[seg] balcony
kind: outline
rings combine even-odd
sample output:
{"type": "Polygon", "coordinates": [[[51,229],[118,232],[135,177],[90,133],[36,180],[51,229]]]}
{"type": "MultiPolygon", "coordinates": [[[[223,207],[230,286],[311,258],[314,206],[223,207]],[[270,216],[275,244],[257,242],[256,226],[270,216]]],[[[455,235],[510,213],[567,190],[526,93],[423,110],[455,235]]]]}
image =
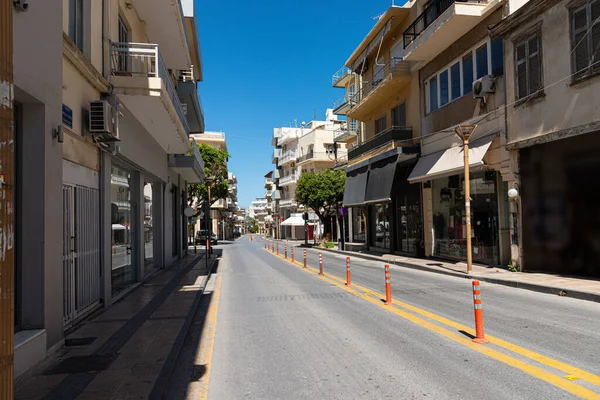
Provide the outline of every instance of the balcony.
{"type": "Polygon", "coordinates": [[[438,0],[427,7],[403,33],[403,42],[405,51],[404,60],[416,62],[429,62],[456,41],[475,27],[503,3],[499,0],[481,1],[463,0],[459,1],[453,0],[438,0]]]}
{"type": "Polygon", "coordinates": [[[273,180],[270,178],[266,178],[265,180],[265,184],[264,187],[268,189],[269,187],[270,189],[273,184],[273,180]]]}
{"type": "Polygon", "coordinates": [[[114,86],[114,91],[129,110],[166,152],[173,154],[186,154],[189,148],[189,135],[190,129],[185,114],[169,73],[165,66],[156,44],[134,43],[111,43],[111,69],[110,83],[114,86]]]}
{"type": "Polygon", "coordinates": [[[209,145],[218,149],[227,150],[227,146],[225,133],[221,132],[205,132],[201,134],[192,134],[193,139],[200,143],[205,143],[209,145]]]}
{"type": "Polygon", "coordinates": [[[344,155],[339,157],[335,160],[334,169],[342,168],[348,164],[348,154],[344,154],[344,155]]]}
{"type": "Polygon", "coordinates": [[[273,133],[273,135],[271,145],[273,146],[277,146],[278,144],[278,140],[281,138],[282,134],[282,128],[274,128],[273,133]]]}
{"type": "Polygon", "coordinates": [[[196,82],[194,77],[195,73],[193,67],[182,72],[177,85],[177,91],[179,99],[183,107],[184,114],[188,123],[189,127],[191,133],[203,133],[205,128],[204,121],[204,115],[202,105],[198,94],[196,82]]]}
{"type": "Polygon", "coordinates": [[[182,176],[186,180],[188,184],[198,184],[204,182],[204,163],[199,151],[196,143],[192,139],[191,150],[187,155],[183,154],[169,155],[169,167],[175,172],[182,176]]]}
{"type": "Polygon", "coordinates": [[[297,162],[299,165],[304,163],[316,161],[335,162],[335,155],[333,151],[319,152],[310,151],[305,154],[298,157],[297,162]]]}
{"type": "Polygon", "coordinates": [[[182,6],[180,0],[131,0],[135,8],[135,12],[144,23],[145,30],[149,40],[158,44],[163,50],[163,55],[166,61],[168,69],[184,70],[193,64],[190,55],[187,33],[182,6]]]}
{"type": "Polygon", "coordinates": [[[412,77],[411,74],[412,63],[406,61],[401,58],[392,58],[388,63],[374,67],[375,69],[372,80],[364,82],[360,90],[354,96],[354,103],[351,108],[347,113],[349,117],[360,121],[364,121],[370,113],[374,111],[380,104],[388,98],[397,95],[397,93],[410,83],[412,77]]]}
{"type": "Polygon", "coordinates": [[[280,178],[279,185],[282,186],[286,186],[291,184],[296,183],[299,177],[297,174],[290,174],[290,175],[280,178]]]}
{"type": "Polygon", "coordinates": [[[298,157],[298,153],[297,150],[288,150],[284,152],[283,151],[282,155],[279,160],[278,165],[278,166],[282,166],[292,162],[295,162],[297,157],[298,157]]]}
{"type": "Polygon", "coordinates": [[[278,141],[278,145],[283,145],[296,140],[301,136],[301,129],[297,128],[287,128],[287,130],[282,130],[282,134],[279,140],[278,141]]]}
{"type": "Polygon", "coordinates": [[[414,141],[412,137],[412,128],[406,127],[400,127],[394,126],[376,135],[372,138],[354,147],[348,151],[348,162],[357,162],[375,155],[379,153],[399,147],[414,147],[414,141]]]}
{"type": "Polygon", "coordinates": [[[348,143],[354,141],[360,132],[360,128],[356,127],[355,129],[349,129],[346,127],[342,127],[333,132],[334,142],[348,143]]]}
{"type": "Polygon", "coordinates": [[[337,115],[345,115],[351,108],[354,104],[355,98],[354,93],[350,93],[345,95],[333,103],[333,113],[337,115]]]}
{"type": "Polygon", "coordinates": [[[283,199],[279,201],[279,204],[280,208],[295,207],[297,206],[297,202],[293,199],[289,198],[291,199],[283,199]]]}
{"type": "Polygon", "coordinates": [[[273,164],[277,164],[279,159],[282,155],[282,149],[278,148],[273,149],[272,162],[273,164]]]}
{"type": "Polygon", "coordinates": [[[345,66],[338,70],[332,77],[332,85],[333,87],[342,88],[346,87],[347,84],[350,80],[352,76],[352,72],[350,68],[349,68],[345,66]]]}

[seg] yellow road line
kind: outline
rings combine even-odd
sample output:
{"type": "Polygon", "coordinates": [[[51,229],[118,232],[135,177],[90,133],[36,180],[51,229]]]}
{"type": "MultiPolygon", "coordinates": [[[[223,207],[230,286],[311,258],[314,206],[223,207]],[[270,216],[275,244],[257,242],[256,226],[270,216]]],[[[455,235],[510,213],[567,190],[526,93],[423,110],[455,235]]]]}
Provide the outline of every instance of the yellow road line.
{"type": "Polygon", "coordinates": [[[202,375],[198,381],[190,383],[187,394],[187,399],[204,400],[208,398],[210,375],[217,323],[218,308],[219,304],[221,289],[221,281],[222,277],[219,273],[212,296],[203,327],[198,352],[196,356],[195,364],[204,367],[202,375]]]}
{"type": "MultiPolygon", "coordinates": [[[[307,266],[308,272],[342,289],[408,320],[416,324],[426,328],[492,358],[519,369],[529,374],[580,397],[587,399],[600,399],[600,395],[592,391],[556,375],[490,348],[476,344],[460,335],[395,307],[385,306],[379,299],[383,297],[381,294],[353,283],[352,287],[345,286],[344,281],[336,276],[318,276],[316,268],[307,266]],[[360,294],[356,289],[365,292],[360,294]],[[372,298],[374,294],[378,299],[372,298]]],[[[600,382],[600,377],[572,366],[565,364],[529,350],[487,335],[492,343],[546,365],[569,373],[596,385],[600,382]]],[[[394,304],[442,323],[459,330],[472,331],[472,329],[442,317],[410,305],[394,300],[394,304]]]]}

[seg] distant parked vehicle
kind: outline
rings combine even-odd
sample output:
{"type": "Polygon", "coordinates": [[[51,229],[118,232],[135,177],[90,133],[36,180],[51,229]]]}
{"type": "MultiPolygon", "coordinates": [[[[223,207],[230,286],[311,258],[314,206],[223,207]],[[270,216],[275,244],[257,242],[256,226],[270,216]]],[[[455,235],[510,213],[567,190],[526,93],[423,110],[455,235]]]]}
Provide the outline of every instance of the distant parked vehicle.
{"type": "MultiPolygon", "coordinates": [[[[207,239],[208,235],[207,234],[208,230],[201,230],[197,232],[196,239],[195,238],[196,243],[201,245],[205,243],[207,239]]],[[[211,231],[210,236],[211,244],[216,245],[217,245],[217,238],[213,231],[212,233],[211,231]]]]}

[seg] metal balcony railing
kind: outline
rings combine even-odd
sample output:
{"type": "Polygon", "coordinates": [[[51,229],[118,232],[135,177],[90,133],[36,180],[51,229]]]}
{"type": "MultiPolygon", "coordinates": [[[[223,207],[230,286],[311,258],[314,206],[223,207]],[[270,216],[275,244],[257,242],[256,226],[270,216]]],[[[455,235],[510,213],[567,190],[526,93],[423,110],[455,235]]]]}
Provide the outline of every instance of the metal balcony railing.
{"type": "Polygon", "coordinates": [[[318,152],[310,151],[305,154],[298,157],[297,160],[298,163],[311,160],[329,160],[334,161],[335,159],[335,155],[333,151],[322,152],[318,152]]]}
{"type": "Polygon", "coordinates": [[[345,66],[341,67],[332,77],[332,85],[334,85],[346,76],[351,74],[352,73],[351,69],[345,66]]]}
{"type": "MultiPolygon", "coordinates": [[[[181,74],[179,78],[179,81],[185,83],[193,83],[195,86],[196,82],[194,76],[194,66],[191,66],[189,70],[187,70],[181,71],[181,74]]],[[[201,98],[200,96],[197,96],[200,112],[204,115],[203,107],[202,103],[201,98]]]]}
{"type": "Polygon", "coordinates": [[[123,42],[115,42],[111,44],[111,74],[117,76],[131,76],[154,77],[161,78],[164,83],[166,89],[169,97],[188,136],[190,131],[188,123],[170,74],[164,63],[159,51],[158,45],[154,44],[123,42]]]}
{"type": "Polygon", "coordinates": [[[392,57],[389,62],[384,65],[375,65],[373,73],[373,79],[368,81],[363,82],[360,95],[360,100],[364,99],[367,95],[389,76],[394,74],[401,75],[411,75],[411,64],[401,58],[392,57]]]}
{"type": "Polygon", "coordinates": [[[369,140],[359,144],[348,151],[348,159],[351,160],[382,146],[392,142],[401,141],[412,141],[412,128],[400,126],[393,126],[376,135],[369,140]]]}
{"type": "Polygon", "coordinates": [[[279,165],[282,165],[288,162],[293,161],[297,158],[298,153],[297,150],[288,150],[284,152],[283,152],[280,158],[279,159],[279,165]]]}
{"type": "Polygon", "coordinates": [[[456,2],[468,2],[468,0],[437,0],[428,5],[424,10],[407,29],[403,32],[403,40],[404,48],[406,48],[445,11],[453,4],[456,2]]]}

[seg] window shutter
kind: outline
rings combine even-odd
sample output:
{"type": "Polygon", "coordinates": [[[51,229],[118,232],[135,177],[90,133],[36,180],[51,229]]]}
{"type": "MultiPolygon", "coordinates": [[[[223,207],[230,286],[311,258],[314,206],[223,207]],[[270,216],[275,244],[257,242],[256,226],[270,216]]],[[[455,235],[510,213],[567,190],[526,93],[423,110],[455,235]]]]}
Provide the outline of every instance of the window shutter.
{"type": "Polygon", "coordinates": [[[536,35],[528,40],[528,70],[529,90],[528,94],[532,94],[538,91],[541,87],[541,81],[542,83],[541,74],[541,61],[539,49],[539,45],[538,36],[536,35]]]}
{"type": "Polygon", "coordinates": [[[576,79],[586,74],[589,63],[590,56],[589,51],[588,36],[586,36],[588,23],[587,18],[587,5],[577,10],[573,11],[572,21],[573,33],[573,46],[575,46],[573,53],[575,74],[576,79]]]}
{"type": "Polygon", "coordinates": [[[591,4],[591,22],[593,23],[598,20],[593,27],[590,34],[591,36],[592,50],[591,67],[594,72],[600,71],[600,21],[598,21],[600,18],[600,1],[596,1],[591,4]]]}
{"type": "Polygon", "coordinates": [[[526,41],[517,45],[516,51],[517,77],[517,97],[518,99],[526,97],[528,95],[527,72],[526,41]]]}

